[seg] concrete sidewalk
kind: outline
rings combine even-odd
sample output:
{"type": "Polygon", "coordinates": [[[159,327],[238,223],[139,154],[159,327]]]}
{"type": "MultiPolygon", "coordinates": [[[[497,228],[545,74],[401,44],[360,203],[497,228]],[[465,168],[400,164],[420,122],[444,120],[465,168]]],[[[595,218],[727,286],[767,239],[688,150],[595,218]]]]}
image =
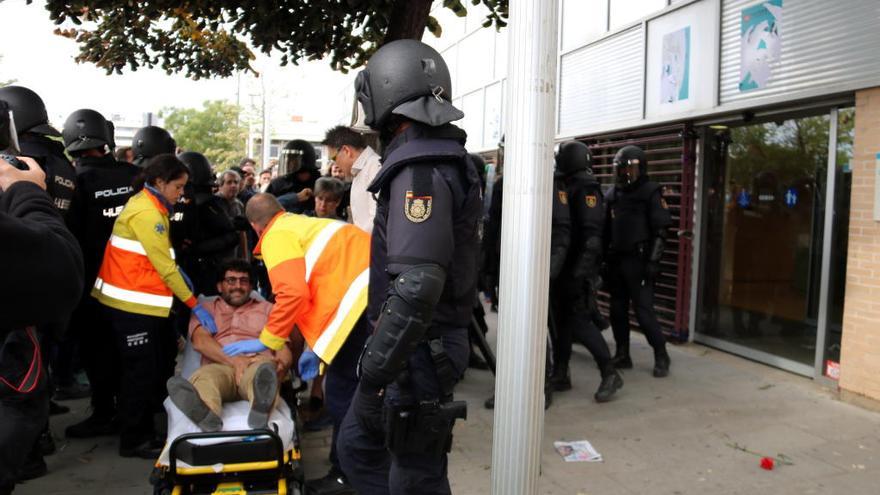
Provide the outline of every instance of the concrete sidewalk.
{"type": "MultiPolygon", "coordinates": [[[[624,374],[625,386],[614,401],[600,405],[591,400],[598,383],[598,372],[585,350],[577,346],[572,362],[574,390],[556,394],[553,405],[546,413],[540,493],[605,495],[624,494],[880,494],[880,415],[836,400],[833,393],[816,385],[812,381],[697,345],[671,346],[672,372],[667,379],[651,377],[652,355],[642,336],[634,334],[633,355],[636,368],[624,374]],[[553,449],[553,440],[589,440],[604,457],[603,463],[566,463],[553,449]],[[794,463],[768,471],[759,468],[760,457],[738,450],[737,446],[769,456],[784,454],[794,463]]],[[[150,494],[147,478],[152,464],[148,461],[118,458],[115,438],[64,441],[63,427],[85,416],[86,401],[67,402],[75,410],[70,414],[53,418],[52,425],[62,451],[48,458],[50,475],[18,487],[16,494],[66,494],[85,493],[150,494]]],[[[455,494],[489,493],[493,413],[483,408],[483,400],[494,391],[490,372],[470,370],[456,393],[469,403],[468,421],[457,424],[449,474],[455,494]]],[[[318,477],[326,473],[329,431],[303,436],[304,455],[308,477],[318,477]]]]}

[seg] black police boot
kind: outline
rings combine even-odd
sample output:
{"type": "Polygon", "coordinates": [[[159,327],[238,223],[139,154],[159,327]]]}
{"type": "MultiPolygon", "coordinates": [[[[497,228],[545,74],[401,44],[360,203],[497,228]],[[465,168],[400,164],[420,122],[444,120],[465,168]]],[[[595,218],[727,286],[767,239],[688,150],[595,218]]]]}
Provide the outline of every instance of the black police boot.
{"type": "Polygon", "coordinates": [[[613,364],[609,363],[602,372],[602,380],[598,389],[594,395],[594,399],[598,402],[601,403],[610,401],[618,389],[622,388],[623,384],[623,380],[620,374],[615,368],[613,364]]]}
{"type": "Polygon", "coordinates": [[[112,415],[94,413],[84,420],[75,424],[68,426],[65,430],[65,434],[67,438],[91,438],[101,436],[115,435],[118,431],[118,425],[112,415]]]}
{"type": "Polygon", "coordinates": [[[633,364],[628,349],[624,350],[621,348],[617,348],[614,356],[611,361],[616,369],[633,369],[633,364]]]}
{"type": "Polygon", "coordinates": [[[57,387],[53,395],[53,399],[57,401],[76,400],[91,397],[91,390],[89,386],[78,384],[80,383],[72,383],[72,384],[57,387]]]}
{"type": "Polygon", "coordinates": [[[157,439],[151,439],[137,445],[124,447],[120,446],[119,451],[119,456],[129,458],[135,457],[152,460],[157,460],[165,443],[157,439]]]}
{"type": "Polygon", "coordinates": [[[356,493],[353,487],[347,481],[344,475],[331,467],[330,472],[325,476],[318,479],[306,481],[306,495],[348,495],[356,493]]]}
{"type": "Polygon", "coordinates": [[[668,376],[669,372],[669,368],[671,363],[670,358],[664,347],[661,351],[655,353],[655,364],[653,370],[653,376],[659,378],[668,376]]]}
{"type": "Polygon", "coordinates": [[[484,407],[487,409],[493,410],[494,409],[495,401],[495,397],[494,395],[486,399],[484,403],[484,407]]]}
{"type": "Polygon", "coordinates": [[[561,366],[555,370],[550,380],[554,391],[567,391],[572,388],[569,370],[567,366],[563,368],[561,366]]]}

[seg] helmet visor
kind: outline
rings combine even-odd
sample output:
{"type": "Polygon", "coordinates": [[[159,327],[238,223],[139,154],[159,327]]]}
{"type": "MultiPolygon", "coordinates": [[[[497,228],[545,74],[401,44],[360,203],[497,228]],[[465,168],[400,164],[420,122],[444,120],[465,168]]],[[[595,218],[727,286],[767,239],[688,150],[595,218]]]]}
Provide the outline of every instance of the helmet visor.
{"type": "Polygon", "coordinates": [[[0,116],[0,150],[5,151],[13,155],[18,155],[21,153],[17,136],[17,132],[14,119],[14,112],[9,108],[5,113],[5,115],[0,116]]]}
{"type": "Polygon", "coordinates": [[[278,162],[278,175],[281,176],[296,172],[301,168],[303,159],[303,151],[296,149],[284,149],[281,150],[278,162]]]}
{"type": "Polygon", "coordinates": [[[375,122],[375,114],[372,103],[372,99],[369,81],[369,73],[367,69],[363,69],[357,76],[355,82],[355,93],[357,101],[361,104],[364,113],[363,120],[364,124],[371,127],[375,122]]]}
{"type": "Polygon", "coordinates": [[[613,164],[616,183],[622,186],[627,186],[637,181],[640,175],[639,159],[615,159],[613,164]]]}

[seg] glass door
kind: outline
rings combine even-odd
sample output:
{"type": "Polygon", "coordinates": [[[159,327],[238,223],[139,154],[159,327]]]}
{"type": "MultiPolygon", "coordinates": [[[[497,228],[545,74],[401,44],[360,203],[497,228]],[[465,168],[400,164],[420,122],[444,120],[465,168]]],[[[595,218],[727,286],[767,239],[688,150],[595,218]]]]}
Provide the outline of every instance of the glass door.
{"type": "Polygon", "coordinates": [[[704,157],[705,216],[696,340],[754,359],[807,375],[814,375],[822,284],[826,189],[830,124],[830,115],[826,113],[708,129],[704,157]]]}

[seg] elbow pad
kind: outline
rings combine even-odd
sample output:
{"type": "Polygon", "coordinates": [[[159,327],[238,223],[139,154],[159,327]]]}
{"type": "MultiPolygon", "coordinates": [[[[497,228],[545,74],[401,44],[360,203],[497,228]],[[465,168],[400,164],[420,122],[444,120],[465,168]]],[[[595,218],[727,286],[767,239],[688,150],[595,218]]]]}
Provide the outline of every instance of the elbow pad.
{"type": "Polygon", "coordinates": [[[444,289],[446,273],[440,266],[432,264],[414,266],[397,275],[391,284],[389,296],[386,301],[372,337],[367,345],[361,361],[361,377],[363,382],[378,388],[384,387],[396,379],[418,344],[422,342],[432,319],[434,309],[444,289]]]}

